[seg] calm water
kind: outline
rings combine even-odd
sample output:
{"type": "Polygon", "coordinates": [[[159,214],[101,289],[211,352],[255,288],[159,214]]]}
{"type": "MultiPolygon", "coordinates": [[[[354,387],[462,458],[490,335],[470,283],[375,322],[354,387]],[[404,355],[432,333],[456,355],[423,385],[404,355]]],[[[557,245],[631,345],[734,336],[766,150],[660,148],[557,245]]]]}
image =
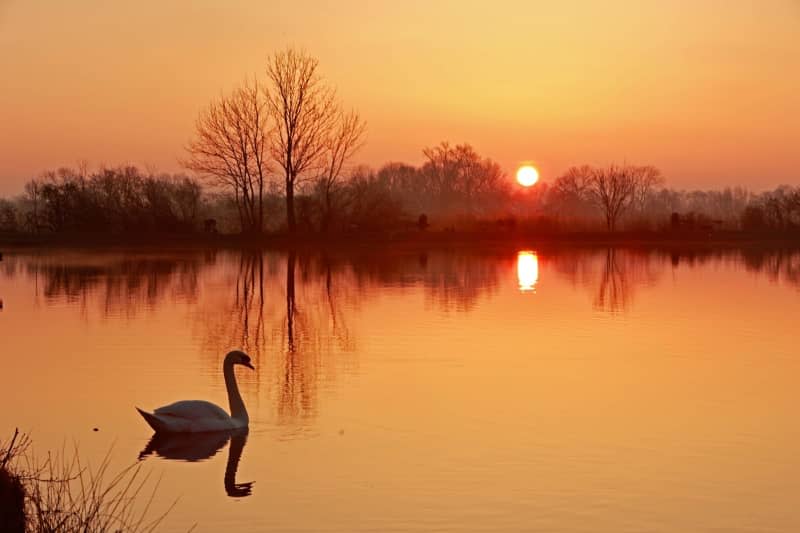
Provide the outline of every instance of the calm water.
{"type": "Polygon", "coordinates": [[[152,435],[133,407],[153,408],[178,399],[204,398],[228,407],[220,365],[226,351],[238,346],[252,354],[257,371],[236,370],[251,418],[250,435],[155,443],[158,450],[144,459],[145,470],[160,478],[156,511],[181,498],[164,523],[164,530],[231,531],[534,531],[562,532],[721,531],[800,531],[800,452],[798,320],[800,313],[800,254],[730,252],[685,254],[598,249],[395,252],[332,255],[238,252],[95,252],[6,250],[0,269],[0,365],[0,439],[6,440],[17,426],[29,432],[41,452],[76,442],[85,457],[96,463],[111,449],[115,468],[134,463],[152,435]]]}

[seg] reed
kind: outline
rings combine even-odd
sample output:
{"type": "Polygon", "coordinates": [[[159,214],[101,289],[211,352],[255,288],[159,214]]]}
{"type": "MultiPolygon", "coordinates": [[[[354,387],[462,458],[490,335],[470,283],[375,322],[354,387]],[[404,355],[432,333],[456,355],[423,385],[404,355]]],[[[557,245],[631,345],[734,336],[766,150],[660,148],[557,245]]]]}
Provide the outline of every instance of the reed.
{"type": "Polygon", "coordinates": [[[16,498],[0,498],[0,530],[12,532],[22,531],[47,533],[54,532],[80,532],[91,533],[107,531],[141,533],[155,531],[176,503],[174,502],[160,514],[153,514],[152,509],[159,482],[151,480],[150,474],[142,472],[141,463],[133,464],[116,473],[110,472],[111,450],[107,453],[95,468],[81,460],[77,445],[38,457],[32,452],[31,438],[17,430],[7,444],[0,443],[0,491],[7,491],[16,498]]]}

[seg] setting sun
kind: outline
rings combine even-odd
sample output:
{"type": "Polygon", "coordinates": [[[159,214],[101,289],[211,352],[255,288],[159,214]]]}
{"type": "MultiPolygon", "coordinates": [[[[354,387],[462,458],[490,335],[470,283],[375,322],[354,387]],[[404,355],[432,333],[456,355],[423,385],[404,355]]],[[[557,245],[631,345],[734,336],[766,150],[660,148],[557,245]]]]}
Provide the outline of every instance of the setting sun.
{"type": "Polygon", "coordinates": [[[539,174],[536,168],[530,165],[525,165],[520,167],[517,171],[516,176],[518,183],[525,187],[529,187],[533,185],[537,182],[539,178],[539,174]]]}
{"type": "Polygon", "coordinates": [[[671,532],[733,530],[800,533],[797,321],[800,300],[800,0],[583,0],[429,1],[0,0],[0,346],[0,531],[148,529],[313,533],[373,530],[418,533],[428,530],[573,533],[649,529],[671,532]]]}

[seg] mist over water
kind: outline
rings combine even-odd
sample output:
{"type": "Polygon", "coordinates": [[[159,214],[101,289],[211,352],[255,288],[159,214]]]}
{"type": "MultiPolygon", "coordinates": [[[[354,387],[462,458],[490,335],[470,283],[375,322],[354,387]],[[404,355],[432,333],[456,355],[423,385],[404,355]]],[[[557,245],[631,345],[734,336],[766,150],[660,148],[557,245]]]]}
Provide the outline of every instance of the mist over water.
{"type": "Polygon", "coordinates": [[[518,249],[497,247],[450,250],[371,250],[343,253],[238,250],[82,251],[5,250],[0,267],[0,366],[0,438],[18,428],[30,432],[40,452],[75,441],[89,460],[99,461],[113,445],[113,463],[121,469],[142,456],[145,467],[162,478],[156,502],[162,508],[181,497],[164,524],[166,530],[184,531],[196,523],[199,531],[522,531],[796,531],[799,527],[800,460],[798,456],[796,319],[800,314],[800,253],[788,250],[679,250],[553,247],[518,249]],[[221,367],[226,352],[236,347],[249,353],[257,370],[237,369],[239,386],[251,417],[249,432],[192,439],[155,439],[133,407],[150,409],[178,399],[204,399],[228,407],[221,367]]]}

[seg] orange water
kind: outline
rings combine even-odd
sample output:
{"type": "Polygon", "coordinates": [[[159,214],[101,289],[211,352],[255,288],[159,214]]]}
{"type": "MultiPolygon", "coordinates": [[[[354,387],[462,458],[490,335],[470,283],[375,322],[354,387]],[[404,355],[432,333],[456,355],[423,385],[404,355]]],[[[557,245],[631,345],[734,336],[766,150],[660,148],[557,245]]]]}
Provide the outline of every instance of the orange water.
{"type": "Polygon", "coordinates": [[[250,496],[230,497],[223,481],[231,444],[190,440],[188,446],[211,457],[192,462],[152,455],[143,461],[144,470],[161,479],[155,503],[156,512],[181,498],[161,526],[164,531],[233,531],[780,531],[800,531],[800,456],[798,318],[800,314],[800,254],[746,251],[675,253],[635,250],[529,248],[524,250],[394,251],[331,254],[219,251],[103,252],[6,250],[0,266],[0,365],[0,439],[5,440],[17,426],[31,434],[38,453],[77,442],[81,455],[95,464],[110,450],[115,469],[133,463],[152,435],[133,407],[153,408],[178,399],[207,399],[228,407],[220,365],[227,349],[242,348],[252,355],[257,371],[236,370],[252,423],[238,463],[236,483],[254,482],[250,496]]]}

